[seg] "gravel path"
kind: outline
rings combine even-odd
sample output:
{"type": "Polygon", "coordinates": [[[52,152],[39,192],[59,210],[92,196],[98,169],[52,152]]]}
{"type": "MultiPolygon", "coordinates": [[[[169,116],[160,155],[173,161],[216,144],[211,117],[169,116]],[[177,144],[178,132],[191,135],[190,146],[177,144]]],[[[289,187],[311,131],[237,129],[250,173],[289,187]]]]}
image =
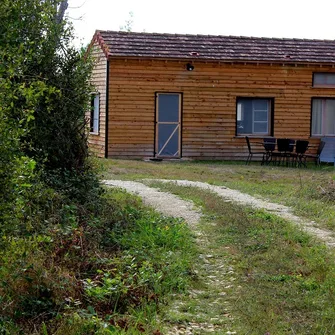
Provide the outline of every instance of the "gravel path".
{"type": "Polygon", "coordinates": [[[226,200],[260,209],[263,209],[298,225],[305,231],[315,236],[324,242],[328,247],[335,247],[335,236],[334,232],[324,229],[316,228],[316,221],[311,221],[305,220],[291,213],[292,209],[289,207],[282,205],[255,198],[255,197],[221,186],[216,186],[201,182],[196,182],[184,180],[156,180],[160,182],[174,183],[181,186],[188,186],[206,189],[217,194],[226,200]]]}
{"type": "Polygon", "coordinates": [[[166,192],[162,192],[156,189],[147,186],[141,183],[132,181],[108,180],[103,182],[105,185],[123,188],[132,193],[140,196],[145,204],[156,209],[158,211],[166,215],[174,217],[182,217],[188,224],[193,225],[199,222],[201,215],[201,213],[195,209],[192,202],[185,201],[174,195],[166,192]]]}
{"type": "MultiPolygon", "coordinates": [[[[316,222],[305,220],[291,213],[291,208],[286,206],[273,203],[233,190],[223,186],[216,186],[201,182],[197,182],[184,180],[166,180],[160,179],[155,181],[167,183],[174,183],[181,186],[187,186],[196,187],[208,190],[217,194],[228,201],[234,202],[239,204],[251,206],[259,209],[263,209],[292,222],[296,224],[305,231],[315,236],[324,242],[328,247],[335,247],[335,236],[334,232],[316,227],[316,222]]],[[[165,214],[171,216],[182,217],[190,224],[196,223],[200,218],[200,213],[194,209],[192,203],[184,201],[174,195],[154,189],[138,182],[115,180],[106,180],[102,182],[107,185],[125,188],[128,191],[137,194],[143,199],[144,203],[153,207],[165,214]]]]}
{"type": "Polygon", "coordinates": [[[177,296],[171,304],[164,319],[169,328],[165,331],[167,335],[188,335],[217,333],[224,334],[237,334],[231,328],[233,320],[227,300],[227,296],[234,290],[239,288],[234,288],[235,274],[232,268],[227,264],[224,256],[221,251],[214,250],[212,244],[213,237],[204,232],[204,223],[200,224],[201,214],[194,206],[192,202],[183,200],[172,194],[155,189],[138,182],[113,180],[109,180],[102,182],[108,186],[124,188],[128,191],[141,197],[144,203],[154,208],[163,214],[175,217],[182,217],[189,225],[195,236],[199,253],[199,257],[195,271],[199,279],[204,285],[203,290],[191,290],[192,311],[189,311],[189,298],[184,299],[183,295],[177,296]],[[176,315],[178,315],[177,319],[182,321],[171,321],[176,319],[176,315]]]}
{"type": "MultiPolygon", "coordinates": [[[[211,242],[215,238],[204,231],[204,221],[200,225],[201,212],[195,208],[192,202],[183,200],[174,195],[145,185],[139,182],[115,180],[106,180],[102,182],[107,186],[124,188],[128,191],[141,197],[144,203],[154,208],[165,215],[176,217],[182,217],[190,226],[195,235],[200,254],[196,270],[197,276],[206,287],[201,290],[190,290],[193,312],[189,312],[189,302],[181,296],[175,299],[166,315],[165,320],[168,327],[166,335],[224,334],[237,334],[234,330],[234,317],[230,311],[229,300],[234,297],[234,292],[238,291],[239,287],[235,285],[235,273],[233,268],[227,264],[221,250],[215,250],[211,242]],[[183,322],[175,321],[177,315],[183,322]]],[[[173,183],[177,185],[201,188],[217,194],[225,200],[265,210],[296,224],[304,230],[320,239],[329,247],[335,247],[335,240],[334,233],[315,227],[316,222],[304,220],[292,213],[289,207],[262,200],[222,186],[214,186],[206,183],[183,180],[145,180],[149,182],[156,181],[166,183],[173,183]]]]}

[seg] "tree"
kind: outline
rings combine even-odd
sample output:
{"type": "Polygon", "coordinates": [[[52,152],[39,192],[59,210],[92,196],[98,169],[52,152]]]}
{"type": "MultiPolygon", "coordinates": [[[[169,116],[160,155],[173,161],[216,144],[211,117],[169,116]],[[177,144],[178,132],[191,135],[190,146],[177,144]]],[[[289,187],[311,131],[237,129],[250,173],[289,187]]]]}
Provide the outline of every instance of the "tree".
{"type": "Polygon", "coordinates": [[[134,23],[133,19],[134,15],[132,11],[129,12],[129,17],[125,22],[125,24],[119,27],[120,31],[122,31],[131,32],[133,28],[133,23],[134,23]]]}
{"type": "Polygon", "coordinates": [[[15,217],[11,213],[18,203],[24,203],[23,197],[33,175],[38,172],[45,182],[53,187],[71,190],[71,195],[86,196],[87,180],[92,181],[91,169],[87,162],[88,150],[87,146],[85,112],[88,107],[89,95],[92,90],[89,81],[92,64],[89,57],[71,46],[72,30],[64,18],[67,1],[51,0],[1,0],[0,5],[0,228],[9,217],[15,217]]]}
{"type": "Polygon", "coordinates": [[[55,5],[57,9],[56,22],[57,24],[61,24],[64,20],[64,16],[66,11],[68,7],[68,0],[63,0],[58,4],[56,0],[55,5]]]}
{"type": "Polygon", "coordinates": [[[29,98],[33,99],[33,112],[28,124],[28,130],[25,134],[25,152],[39,162],[43,162],[48,169],[79,169],[83,167],[87,154],[84,117],[91,88],[88,81],[92,65],[88,59],[84,60],[84,55],[73,48],[70,44],[72,33],[71,29],[64,20],[64,15],[67,5],[67,1],[44,0],[16,0],[18,11],[11,16],[7,17],[7,29],[3,35],[6,41],[8,53],[7,58],[11,61],[15,82],[11,82],[11,91],[17,85],[24,85],[24,92],[19,94],[19,98],[12,102],[20,115],[16,115],[20,118],[25,117],[22,113],[27,107],[29,100],[24,95],[30,89],[29,98]],[[11,29],[14,24],[18,25],[14,35],[11,29]],[[20,40],[19,50],[22,54],[15,54],[20,40]],[[22,21],[19,26],[16,21],[22,21]]]}

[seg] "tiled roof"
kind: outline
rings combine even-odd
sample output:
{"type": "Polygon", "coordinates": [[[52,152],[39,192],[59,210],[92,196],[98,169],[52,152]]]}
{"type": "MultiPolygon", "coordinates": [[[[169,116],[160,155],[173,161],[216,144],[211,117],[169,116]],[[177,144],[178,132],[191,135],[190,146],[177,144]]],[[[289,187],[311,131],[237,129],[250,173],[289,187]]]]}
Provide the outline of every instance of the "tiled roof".
{"type": "Polygon", "coordinates": [[[170,59],[211,60],[226,62],[267,62],[290,63],[320,63],[335,64],[335,40],[327,40],[290,39],[272,38],[240,37],[230,36],[196,35],[123,32],[107,31],[101,31],[97,30],[94,39],[96,39],[108,57],[125,57],[170,59]]]}

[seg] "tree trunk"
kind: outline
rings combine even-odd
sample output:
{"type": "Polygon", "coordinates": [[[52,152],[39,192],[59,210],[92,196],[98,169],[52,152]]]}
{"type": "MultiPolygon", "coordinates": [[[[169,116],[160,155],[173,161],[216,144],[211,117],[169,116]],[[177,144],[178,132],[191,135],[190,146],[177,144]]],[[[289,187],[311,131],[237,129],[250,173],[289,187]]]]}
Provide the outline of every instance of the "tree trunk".
{"type": "Polygon", "coordinates": [[[56,23],[59,24],[63,21],[65,13],[68,7],[68,0],[63,0],[59,5],[56,17],[56,23]]]}

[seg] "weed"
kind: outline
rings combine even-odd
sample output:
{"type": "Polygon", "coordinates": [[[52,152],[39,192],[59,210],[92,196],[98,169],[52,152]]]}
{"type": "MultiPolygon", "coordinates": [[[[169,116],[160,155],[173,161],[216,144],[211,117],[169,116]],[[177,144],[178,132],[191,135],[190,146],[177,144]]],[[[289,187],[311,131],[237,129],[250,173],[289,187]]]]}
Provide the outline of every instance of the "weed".
{"type": "Polygon", "coordinates": [[[112,269],[103,271],[99,270],[94,279],[88,279],[84,281],[84,287],[88,300],[94,303],[99,302],[101,308],[108,308],[112,310],[125,312],[127,308],[162,300],[168,294],[172,292],[178,292],[186,288],[188,275],[190,271],[189,262],[192,256],[190,239],[188,229],[183,222],[174,219],[161,217],[152,211],[143,211],[141,216],[123,231],[117,230],[112,233],[112,239],[123,251],[119,257],[111,260],[112,269]]]}
{"type": "Polygon", "coordinates": [[[80,204],[63,201],[51,210],[51,216],[57,214],[54,219],[48,219],[48,224],[37,235],[17,237],[3,236],[0,254],[0,313],[2,318],[0,323],[2,334],[18,334],[22,333],[82,335],[93,334],[122,334],[129,331],[135,334],[156,329],[159,335],[159,327],[154,318],[160,305],[167,301],[170,293],[183,291],[188,285],[192,252],[192,240],[187,226],[181,221],[161,216],[153,211],[144,208],[138,198],[131,196],[120,190],[105,192],[103,198],[95,202],[102,211],[95,217],[89,212],[85,212],[80,204]]]}

